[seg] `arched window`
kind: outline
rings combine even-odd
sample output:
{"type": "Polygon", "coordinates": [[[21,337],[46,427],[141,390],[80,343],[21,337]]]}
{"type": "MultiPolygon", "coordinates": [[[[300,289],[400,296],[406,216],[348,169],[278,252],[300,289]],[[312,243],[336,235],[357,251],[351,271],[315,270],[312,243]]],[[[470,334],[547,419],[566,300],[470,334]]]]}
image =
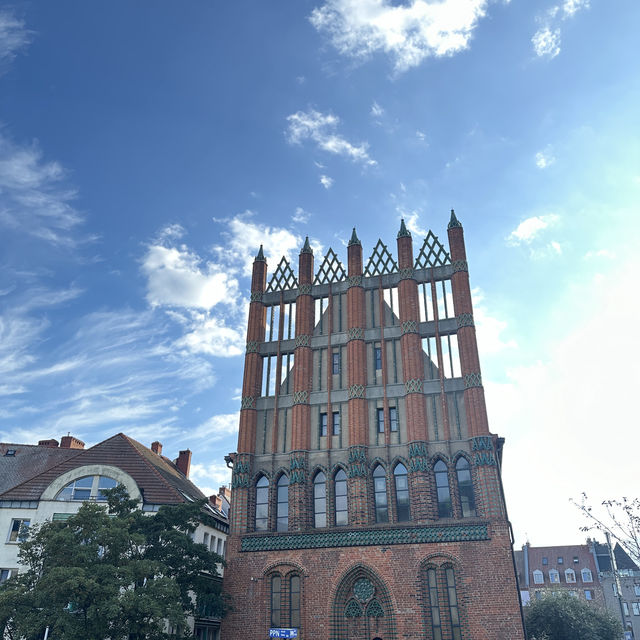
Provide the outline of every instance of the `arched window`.
{"type": "Polygon", "coordinates": [[[434,467],[437,494],[438,512],[438,517],[443,518],[452,517],[452,509],[449,485],[447,466],[442,460],[439,460],[434,467]]]}
{"type": "Polygon", "coordinates": [[[347,488],[347,477],[345,472],[343,469],[339,469],[334,477],[335,516],[335,524],[338,526],[343,526],[348,524],[348,511],[347,488]]]}
{"type": "Polygon", "coordinates": [[[429,568],[427,571],[427,584],[429,596],[429,605],[433,640],[442,640],[442,626],[441,622],[436,568],[429,568]]]}
{"type": "Polygon", "coordinates": [[[284,531],[288,530],[288,495],[289,481],[287,475],[283,473],[278,480],[277,485],[276,531],[284,531]]]}
{"type": "Polygon", "coordinates": [[[327,526],[326,509],[326,477],[324,473],[320,471],[316,475],[313,482],[314,502],[314,526],[317,528],[327,526]]]}
{"type": "Polygon", "coordinates": [[[445,569],[449,614],[452,633],[452,640],[461,640],[461,626],[455,582],[455,578],[453,568],[448,567],[445,569]]]}
{"type": "Polygon", "coordinates": [[[375,512],[376,522],[388,522],[388,504],[387,497],[386,476],[384,468],[381,465],[377,465],[373,472],[374,494],[375,512]]]}
{"type": "Polygon", "coordinates": [[[558,570],[552,569],[550,570],[549,571],[549,579],[551,583],[558,583],[560,582],[560,578],[558,570]]]}
{"type": "Polygon", "coordinates": [[[269,491],[269,481],[265,476],[261,476],[256,485],[256,505],[255,528],[257,530],[268,530],[268,513],[269,491]]]}
{"type": "Polygon", "coordinates": [[[281,592],[282,580],[280,575],[274,575],[271,579],[271,627],[277,628],[280,627],[281,621],[281,592]]]}
{"type": "Polygon", "coordinates": [[[300,578],[297,574],[290,577],[290,627],[296,628],[300,628],[300,578]]]}
{"type": "Polygon", "coordinates": [[[117,486],[117,481],[110,477],[98,475],[93,475],[75,479],[62,489],[56,496],[56,500],[61,501],[83,501],[87,500],[106,501],[104,490],[113,488],[117,486]]]}
{"type": "Polygon", "coordinates": [[[591,570],[587,568],[583,568],[581,572],[582,581],[586,583],[590,583],[593,582],[593,578],[591,570]]]}
{"type": "Polygon", "coordinates": [[[574,570],[570,569],[566,569],[564,573],[565,573],[565,579],[567,583],[575,583],[576,581],[576,575],[574,570]]]}
{"type": "Polygon", "coordinates": [[[458,489],[463,517],[474,517],[476,514],[474,493],[469,463],[464,457],[460,457],[456,464],[456,471],[457,475],[458,489]]]}
{"type": "Polygon", "coordinates": [[[533,573],[533,578],[534,584],[543,584],[544,582],[544,576],[542,571],[538,570],[534,570],[533,573]]]}
{"type": "Polygon", "coordinates": [[[398,522],[410,520],[410,509],[408,483],[408,475],[406,467],[402,463],[398,463],[394,470],[394,476],[397,518],[398,522]]]}

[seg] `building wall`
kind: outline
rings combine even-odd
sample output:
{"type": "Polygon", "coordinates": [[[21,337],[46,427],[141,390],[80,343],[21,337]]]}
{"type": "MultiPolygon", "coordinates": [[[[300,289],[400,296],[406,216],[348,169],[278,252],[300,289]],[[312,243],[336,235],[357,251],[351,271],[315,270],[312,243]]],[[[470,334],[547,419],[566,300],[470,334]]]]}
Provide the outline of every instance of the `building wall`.
{"type": "Polygon", "coordinates": [[[414,256],[412,240],[403,223],[397,239],[397,260],[380,240],[366,263],[354,229],[345,267],[330,249],[317,270],[307,242],[300,253],[297,275],[283,258],[267,282],[267,266],[261,249],[254,263],[237,453],[230,455],[234,466],[230,540],[225,588],[232,598],[233,609],[223,623],[223,636],[226,640],[267,638],[270,626],[298,626],[302,637],[319,639],[432,637],[436,610],[441,612],[443,637],[494,640],[523,637],[510,542],[499,475],[502,441],[488,431],[462,229],[453,212],[449,228],[449,254],[431,231],[414,256]],[[336,518],[335,478],[340,469],[347,475],[348,524],[339,527],[336,518]],[[327,522],[315,527],[314,481],[321,472],[325,477],[327,522]],[[395,473],[405,468],[411,515],[407,521],[396,486],[395,473]],[[300,624],[292,621],[290,577],[301,584],[300,624]],[[469,507],[463,474],[459,478],[457,464],[469,468],[474,503],[469,507]],[[340,416],[340,432],[332,434],[332,414],[340,416]],[[278,489],[279,480],[286,479],[289,487],[278,489]],[[323,415],[327,416],[326,436],[323,430],[323,415]],[[271,620],[271,609],[281,612],[271,620]]]}

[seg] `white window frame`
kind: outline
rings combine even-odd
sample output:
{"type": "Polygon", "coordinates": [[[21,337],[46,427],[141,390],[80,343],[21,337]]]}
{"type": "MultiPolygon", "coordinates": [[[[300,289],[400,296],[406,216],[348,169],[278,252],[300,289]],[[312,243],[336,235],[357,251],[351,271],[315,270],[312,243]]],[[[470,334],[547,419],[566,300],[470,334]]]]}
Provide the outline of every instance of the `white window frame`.
{"type": "Polygon", "coordinates": [[[640,596],[640,584],[634,584],[634,591],[636,596],[640,596]]]}
{"type": "Polygon", "coordinates": [[[593,581],[593,575],[590,569],[584,567],[581,571],[581,576],[582,582],[587,583],[592,583],[593,581]],[[587,576],[589,577],[584,577],[587,576]]]}
{"type": "Polygon", "coordinates": [[[551,569],[550,571],[549,569],[549,577],[550,583],[555,584],[559,584],[560,582],[560,576],[559,572],[555,569],[551,569]]]}
{"type": "Polygon", "coordinates": [[[22,517],[24,518],[13,518],[11,521],[7,537],[7,544],[18,544],[25,538],[20,536],[20,529],[24,526],[29,527],[31,523],[31,518],[22,517]],[[18,529],[17,529],[15,538],[12,539],[12,535],[14,530],[14,523],[19,521],[18,529]]]}
{"type": "Polygon", "coordinates": [[[623,601],[622,603],[623,607],[624,614],[625,616],[629,616],[630,614],[628,603],[623,601]]]}
{"type": "Polygon", "coordinates": [[[0,584],[4,583],[7,580],[14,577],[18,574],[18,570],[14,568],[15,569],[9,568],[2,568],[0,571],[0,584]]]}
{"type": "Polygon", "coordinates": [[[568,583],[576,583],[576,575],[574,570],[569,568],[564,571],[565,575],[565,581],[568,583]]]}
{"type": "Polygon", "coordinates": [[[640,603],[638,602],[632,602],[632,607],[633,615],[636,616],[640,616],[640,603]]]}
{"type": "Polygon", "coordinates": [[[544,575],[542,571],[538,570],[534,570],[533,573],[533,578],[534,584],[544,584],[544,575]]]}
{"type": "Polygon", "coordinates": [[[586,590],[584,591],[585,595],[585,599],[588,601],[592,601],[593,599],[593,597],[592,590],[586,590]]]}

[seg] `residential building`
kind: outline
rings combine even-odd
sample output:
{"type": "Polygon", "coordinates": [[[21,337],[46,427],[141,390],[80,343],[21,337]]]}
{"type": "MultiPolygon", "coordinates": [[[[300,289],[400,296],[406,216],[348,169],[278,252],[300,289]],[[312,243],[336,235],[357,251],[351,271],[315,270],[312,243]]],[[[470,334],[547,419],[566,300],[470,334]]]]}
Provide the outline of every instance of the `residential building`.
{"type": "Polygon", "coordinates": [[[300,253],[297,274],[284,257],[269,276],[262,246],[253,266],[237,452],[227,457],[233,468],[231,526],[224,586],[234,606],[221,626],[225,640],[263,640],[275,628],[295,628],[307,640],[430,638],[437,639],[520,640],[524,637],[507,516],[500,479],[503,440],[489,431],[480,369],[462,225],[452,210],[448,230],[448,250],[430,230],[414,255],[412,238],[403,221],[397,237],[396,257],[380,239],[366,261],[355,228],[348,244],[346,267],[330,248],[316,269],[308,237],[300,253]]]}
{"type": "MultiPolygon", "coordinates": [[[[155,441],[150,449],[126,435],[120,433],[86,450],[82,441],[69,435],[62,437],[59,444],[56,439],[42,440],[37,445],[0,443],[0,535],[6,536],[0,542],[0,581],[4,581],[20,570],[18,559],[18,544],[27,526],[48,520],[64,520],[77,512],[84,501],[105,501],[104,490],[123,483],[131,498],[138,500],[141,510],[153,514],[162,506],[196,501],[207,498],[189,479],[191,450],[180,451],[174,462],[162,455],[162,445],[155,441]]],[[[231,496],[228,488],[222,487],[218,496],[211,496],[205,506],[206,515],[194,533],[194,539],[207,545],[211,550],[224,556],[228,529],[228,515],[231,496]]],[[[218,640],[220,621],[203,613],[193,622],[195,636],[200,640],[218,640]]]]}

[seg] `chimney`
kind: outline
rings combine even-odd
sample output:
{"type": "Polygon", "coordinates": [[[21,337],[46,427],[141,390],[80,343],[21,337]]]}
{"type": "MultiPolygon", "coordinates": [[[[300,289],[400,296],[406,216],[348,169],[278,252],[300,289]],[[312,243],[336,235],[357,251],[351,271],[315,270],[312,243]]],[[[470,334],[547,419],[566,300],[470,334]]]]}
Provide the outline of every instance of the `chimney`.
{"type": "Polygon", "coordinates": [[[85,443],[82,441],[72,436],[69,435],[61,437],[60,448],[75,449],[84,449],[85,443]]]}
{"type": "Polygon", "coordinates": [[[209,497],[209,500],[213,507],[219,509],[217,510],[222,510],[222,498],[217,495],[213,495],[209,497]]]}
{"type": "Polygon", "coordinates": [[[38,442],[38,446],[40,446],[50,448],[56,448],[60,445],[56,439],[44,439],[46,440],[41,440],[38,442]]]}
{"type": "Polygon", "coordinates": [[[188,449],[179,452],[179,456],[175,462],[177,468],[188,478],[189,476],[192,452],[188,449]]]}
{"type": "Polygon", "coordinates": [[[154,453],[158,455],[162,455],[162,445],[159,441],[155,441],[151,443],[151,449],[154,453]]]}
{"type": "Polygon", "coordinates": [[[221,486],[219,489],[219,495],[226,499],[229,504],[231,501],[231,491],[229,487],[227,486],[221,486]]]}

